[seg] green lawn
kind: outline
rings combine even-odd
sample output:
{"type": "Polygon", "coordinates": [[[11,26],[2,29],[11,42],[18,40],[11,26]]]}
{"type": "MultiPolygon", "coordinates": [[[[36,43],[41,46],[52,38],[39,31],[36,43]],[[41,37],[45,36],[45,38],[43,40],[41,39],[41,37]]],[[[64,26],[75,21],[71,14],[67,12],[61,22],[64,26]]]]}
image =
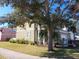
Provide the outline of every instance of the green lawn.
{"type": "MultiPolygon", "coordinates": [[[[0,42],[0,46],[1,48],[5,48],[16,51],[21,52],[27,54],[38,56],[47,56],[51,57],[49,56],[54,57],[64,57],[62,56],[67,57],[69,57],[73,59],[74,58],[78,58],[79,59],[79,49],[74,48],[76,49],[71,48],[73,49],[65,48],[55,48],[55,50],[56,51],[52,52],[53,53],[49,55],[47,49],[47,47],[41,47],[32,45],[20,44],[13,43],[5,42],[0,42]]],[[[1,59],[1,58],[0,57],[0,59],[1,59]]]]}

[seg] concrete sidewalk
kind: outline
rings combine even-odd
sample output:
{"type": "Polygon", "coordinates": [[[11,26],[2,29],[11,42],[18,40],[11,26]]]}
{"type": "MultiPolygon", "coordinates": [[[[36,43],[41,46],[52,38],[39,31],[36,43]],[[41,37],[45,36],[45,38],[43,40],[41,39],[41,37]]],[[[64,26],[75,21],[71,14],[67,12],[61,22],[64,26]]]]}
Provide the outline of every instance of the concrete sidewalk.
{"type": "MultiPolygon", "coordinates": [[[[41,57],[33,56],[29,55],[18,52],[17,52],[10,50],[2,48],[0,48],[0,55],[1,55],[7,58],[8,59],[50,59],[48,58],[41,57]]],[[[53,57],[52,59],[54,59],[53,57]]]]}

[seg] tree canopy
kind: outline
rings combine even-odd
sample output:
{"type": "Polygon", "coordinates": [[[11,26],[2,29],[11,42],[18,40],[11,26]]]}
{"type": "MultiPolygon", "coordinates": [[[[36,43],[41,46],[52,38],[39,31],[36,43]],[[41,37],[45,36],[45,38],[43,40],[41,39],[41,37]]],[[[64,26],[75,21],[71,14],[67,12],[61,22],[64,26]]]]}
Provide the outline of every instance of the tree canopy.
{"type": "Polygon", "coordinates": [[[16,20],[16,23],[18,19],[19,20],[19,24],[22,24],[26,21],[28,21],[31,23],[36,23],[40,25],[40,24],[43,25],[47,26],[48,34],[48,50],[52,50],[52,35],[55,35],[53,33],[55,28],[58,26],[64,24],[62,23],[66,23],[67,20],[71,18],[79,18],[77,17],[76,16],[77,12],[79,12],[78,9],[79,11],[79,4],[75,4],[77,3],[76,0],[0,0],[0,4],[3,5],[9,5],[9,4],[14,8],[18,10],[18,14],[17,12],[16,16],[12,17],[16,20]],[[21,23],[22,21],[23,23],[21,23]],[[29,17],[29,20],[28,19],[29,17]]]}
{"type": "MultiPolygon", "coordinates": [[[[25,16],[29,18],[31,18],[29,19],[33,22],[35,22],[39,24],[46,24],[51,23],[49,21],[51,20],[47,20],[46,16],[47,10],[48,8],[49,10],[49,14],[48,12],[49,15],[53,14],[57,16],[58,17],[59,16],[64,19],[74,18],[73,17],[73,13],[72,13],[74,9],[74,12],[79,9],[78,8],[73,6],[79,6],[76,4],[76,0],[71,1],[73,0],[39,0],[41,1],[37,0],[1,0],[0,3],[2,5],[6,5],[10,4],[11,6],[19,11],[18,13],[20,13],[19,17],[20,16],[25,16]],[[71,9],[73,10],[70,10],[69,8],[72,7],[71,9]],[[38,19],[40,20],[37,20],[38,19]]],[[[74,15],[76,15],[75,13],[74,15]]],[[[22,24],[21,22],[20,24],[22,24]]]]}

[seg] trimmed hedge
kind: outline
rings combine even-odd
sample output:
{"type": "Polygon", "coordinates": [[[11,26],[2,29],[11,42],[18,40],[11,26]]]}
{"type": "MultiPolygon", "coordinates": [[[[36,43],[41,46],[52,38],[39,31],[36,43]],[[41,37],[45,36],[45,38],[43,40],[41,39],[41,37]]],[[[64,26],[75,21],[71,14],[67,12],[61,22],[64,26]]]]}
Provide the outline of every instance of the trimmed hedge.
{"type": "Polygon", "coordinates": [[[29,44],[30,42],[28,40],[20,39],[13,38],[8,41],[12,43],[24,44],[29,44]]]}
{"type": "Polygon", "coordinates": [[[8,41],[12,43],[24,44],[36,45],[38,44],[32,41],[30,41],[23,39],[19,39],[13,38],[8,41]]]}
{"type": "Polygon", "coordinates": [[[16,43],[23,44],[28,44],[28,41],[23,39],[18,39],[17,38],[16,43]]]}

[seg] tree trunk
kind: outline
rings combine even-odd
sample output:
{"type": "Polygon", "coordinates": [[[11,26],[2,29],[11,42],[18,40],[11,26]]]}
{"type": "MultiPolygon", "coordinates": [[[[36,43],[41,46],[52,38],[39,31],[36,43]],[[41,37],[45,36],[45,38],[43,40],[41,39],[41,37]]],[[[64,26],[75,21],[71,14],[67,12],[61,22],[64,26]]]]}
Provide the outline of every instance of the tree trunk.
{"type": "Polygon", "coordinates": [[[52,27],[51,25],[48,29],[48,51],[52,51],[53,49],[53,43],[52,40],[53,42],[52,37],[52,27]]]}
{"type": "Polygon", "coordinates": [[[37,44],[38,42],[38,28],[37,30],[38,26],[37,24],[34,24],[34,43],[37,44]]]}

